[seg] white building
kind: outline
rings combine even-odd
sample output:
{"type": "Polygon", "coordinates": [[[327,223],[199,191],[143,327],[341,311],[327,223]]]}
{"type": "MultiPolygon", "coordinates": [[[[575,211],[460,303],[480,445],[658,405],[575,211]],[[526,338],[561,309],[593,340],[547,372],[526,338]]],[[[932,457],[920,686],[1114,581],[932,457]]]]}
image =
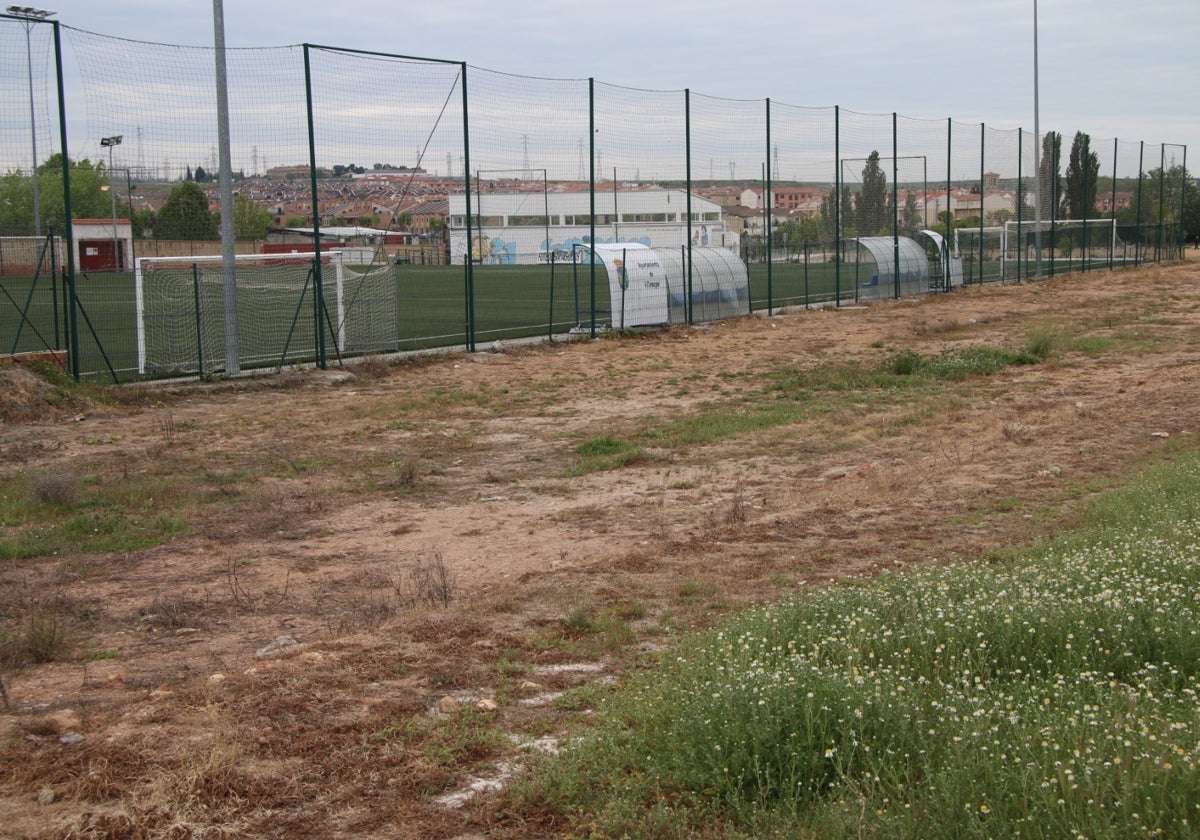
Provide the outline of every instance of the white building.
{"type": "MultiPolygon", "coordinates": [[[[591,244],[591,195],[587,192],[534,192],[471,194],[472,258],[482,264],[528,263],[572,260],[573,246],[591,244]]],[[[595,193],[595,244],[637,243],[656,249],[679,249],[688,242],[687,193],[683,190],[652,189],[595,193]]],[[[697,246],[738,247],[738,236],[726,228],[720,204],[693,194],[691,198],[691,240],[697,246]]],[[[466,202],[464,194],[449,195],[450,250],[452,263],[463,265],[467,251],[466,202]]]]}

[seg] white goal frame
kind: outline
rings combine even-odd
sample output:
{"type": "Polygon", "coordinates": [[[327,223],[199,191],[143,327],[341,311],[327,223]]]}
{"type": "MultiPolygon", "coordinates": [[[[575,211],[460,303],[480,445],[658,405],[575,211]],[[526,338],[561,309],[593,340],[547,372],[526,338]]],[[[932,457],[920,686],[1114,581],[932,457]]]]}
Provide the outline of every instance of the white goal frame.
{"type": "MultiPolygon", "coordinates": [[[[135,309],[137,340],[138,374],[145,375],[148,371],[146,285],[155,265],[170,266],[188,270],[197,265],[211,276],[223,267],[223,256],[200,256],[158,257],[140,257],[135,260],[135,309]]],[[[362,254],[356,250],[333,249],[319,253],[323,269],[334,269],[327,274],[322,272],[323,297],[334,304],[334,311],[329,314],[336,327],[338,348],[345,349],[347,337],[347,310],[352,301],[347,301],[347,288],[350,277],[348,264],[361,260],[362,254]]],[[[286,263],[301,267],[306,263],[311,266],[319,254],[311,251],[301,252],[242,254],[235,256],[235,266],[263,266],[272,263],[286,263]]],[[[303,288],[296,284],[294,291],[298,294],[303,288]]]]}

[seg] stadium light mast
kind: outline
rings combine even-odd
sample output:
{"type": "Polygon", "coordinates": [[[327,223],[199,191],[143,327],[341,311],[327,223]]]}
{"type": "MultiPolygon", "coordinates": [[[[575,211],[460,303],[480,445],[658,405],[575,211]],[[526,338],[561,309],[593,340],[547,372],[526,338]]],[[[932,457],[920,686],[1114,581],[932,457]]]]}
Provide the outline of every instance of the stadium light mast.
{"type": "MultiPolygon", "coordinates": [[[[238,375],[240,369],[236,278],[235,267],[235,236],[232,189],[232,176],[224,21],[222,0],[213,0],[214,38],[219,164],[219,183],[221,227],[225,345],[225,372],[230,375],[238,375]]],[[[319,362],[324,368],[324,358],[319,362]]]]}
{"type": "Polygon", "coordinates": [[[32,156],[32,178],[34,225],[35,236],[41,236],[40,219],[40,205],[37,167],[38,163],[35,116],[35,103],[31,51],[31,31],[36,22],[45,20],[56,12],[38,9],[32,7],[12,5],[6,8],[7,13],[21,19],[26,35],[26,43],[30,117],[31,148],[32,156]]]}
{"type": "Polygon", "coordinates": [[[1036,192],[1035,209],[1035,276],[1040,279],[1042,275],[1042,234],[1041,227],[1042,217],[1041,213],[1042,191],[1040,164],[1040,149],[1041,143],[1039,117],[1038,37],[1037,12],[1037,0],[1033,0],[1033,37],[1034,55],[1033,66],[1034,88],[1034,155],[1036,192]]]}
{"type": "Polygon", "coordinates": [[[113,148],[121,144],[123,140],[123,134],[102,138],[100,144],[102,148],[107,148],[109,152],[109,159],[108,178],[109,182],[108,189],[110,193],[112,212],[113,266],[113,270],[121,270],[121,249],[119,243],[117,231],[115,189],[113,181],[113,148]]]}

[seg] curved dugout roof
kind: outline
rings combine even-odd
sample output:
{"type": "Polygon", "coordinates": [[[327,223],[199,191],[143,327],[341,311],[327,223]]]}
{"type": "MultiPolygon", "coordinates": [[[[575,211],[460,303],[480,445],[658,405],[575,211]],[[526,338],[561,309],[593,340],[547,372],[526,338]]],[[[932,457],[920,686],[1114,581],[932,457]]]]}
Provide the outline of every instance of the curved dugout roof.
{"type": "Polygon", "coordinates": [[[895,266],[896,246],[899,245],[899,278],[900,282],[925,281],[929,280],[929,268],[928,261],[924,248],[917,242],[907,237],[901,237],[897,240],[892,237],[859,237],[853,240],[869,252],[876,263],[877,270],[875,276],[879,285],[895,282],[897,276],[895,266]]]}

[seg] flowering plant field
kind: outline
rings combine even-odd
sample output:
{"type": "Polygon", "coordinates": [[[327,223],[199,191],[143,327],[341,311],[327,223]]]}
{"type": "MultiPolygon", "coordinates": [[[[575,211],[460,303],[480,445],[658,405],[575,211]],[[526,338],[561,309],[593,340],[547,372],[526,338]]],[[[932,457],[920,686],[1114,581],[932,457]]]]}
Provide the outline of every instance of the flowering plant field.
{"type": "Polygon", "coordinates": [[[608,705],[596,730],[540,779],[555,801],[566,798],[598,812],[602,836],[767,835],[829,837],[1191,837],[1200,818],[1200,706],[1196,697],[1200,664],[1200,512],[1194,490],[1200,477],[1200,459],[1190,457],[1152,471],[1137,488],[1106,496],[1084,531],[1059,537],[1020,558],[934,566],[831,587],[814,596],[755,608],[675,651],[674,660],[608,705]]]}

